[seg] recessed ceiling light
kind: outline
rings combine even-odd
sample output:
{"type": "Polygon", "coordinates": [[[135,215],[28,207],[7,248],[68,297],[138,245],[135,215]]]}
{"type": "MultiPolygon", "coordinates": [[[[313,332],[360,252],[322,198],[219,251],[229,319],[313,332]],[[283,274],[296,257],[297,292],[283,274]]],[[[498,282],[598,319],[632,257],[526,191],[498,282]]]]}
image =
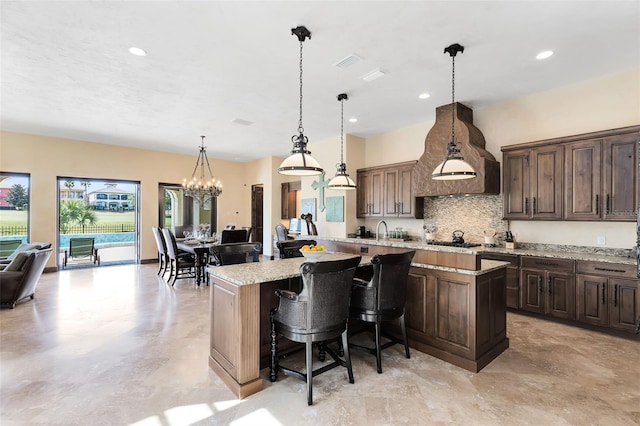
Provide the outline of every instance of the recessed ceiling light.
{"type": "Polygon", "coordinates": [[[351,119],[350,117],[348,121],[352,123],[354,123],[358,121],[359,120],[355,117],[352,117],[351,119]]]}
{"type": "Polygon", "coordinates": [[[131,47],[130,49],[129,47],[129,52],[134,55],[139,56],[145,56],[147,55],[146,51],[140,48],[136,47],[131,47]]]}
{"type": "Polygon", "coordinates": [[[418,96],[420,100],[421,99],[426,99],[430,97],[430,94],[428,93],[422,93],[418,96]]]}
{"type": "Polygon", "coordinates": [[[543,51],[537,54],[536,59],[540,60],[548,58],[554,54],[554,52],[550,50],[545,50],[547,51],[543,51]]]}

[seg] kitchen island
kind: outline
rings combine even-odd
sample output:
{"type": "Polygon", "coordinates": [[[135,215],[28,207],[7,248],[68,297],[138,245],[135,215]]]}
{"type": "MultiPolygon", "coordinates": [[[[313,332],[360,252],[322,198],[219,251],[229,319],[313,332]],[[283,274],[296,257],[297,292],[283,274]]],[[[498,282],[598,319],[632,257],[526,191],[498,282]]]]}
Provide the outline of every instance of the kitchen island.
{"type": "MultiPolygon", "coordinates": [[[[472,371],[477,372],[507,348],[505,293],[505,262],[484,260],[461,249],[424,248],[416,252],[409,277],[406,319],[411,347],[472,371]]],[[[211,275],[210,366],[239,399],[261,390],[263,386],[260,369],[267,367],[270,348],[269,325],[269,311],[278,304],[274,292],[276,288],[299,290],[299,266],[305,258],[281,260],[208,268],[211,275]]],[[[342,253],[326,254],[326,260],[343,259],[355,254],[364,256],[360,266],[366,266],[370,261],[369,255],[377,253],[359,253],[355,246],[338,250],[332,249],[330,240],[326,240],[328,250],[342,253]]],[[[390,248],[380,246],[380,253],[390,248]]]]}

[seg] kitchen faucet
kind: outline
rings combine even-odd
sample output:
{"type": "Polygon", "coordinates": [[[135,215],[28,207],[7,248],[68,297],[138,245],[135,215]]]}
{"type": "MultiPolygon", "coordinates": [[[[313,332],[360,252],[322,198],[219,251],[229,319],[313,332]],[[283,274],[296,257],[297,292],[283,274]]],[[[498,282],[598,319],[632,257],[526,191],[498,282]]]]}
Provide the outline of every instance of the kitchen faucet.
{"type": "Polygon", "coordinates": [[[386,239],[388,230],[386,222],[384,220],[380,220],[377,225],[376,228],[376,240],[379,240],[379,228],[381,224],[384,224],[385,231],[383,237],[384,239],[385,237],[386,239]]]}

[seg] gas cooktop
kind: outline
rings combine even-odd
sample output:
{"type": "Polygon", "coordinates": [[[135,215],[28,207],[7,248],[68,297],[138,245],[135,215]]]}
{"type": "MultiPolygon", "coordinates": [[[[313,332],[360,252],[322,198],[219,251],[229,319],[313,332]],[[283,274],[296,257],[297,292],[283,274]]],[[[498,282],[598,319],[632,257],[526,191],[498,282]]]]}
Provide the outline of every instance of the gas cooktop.
{"type": "Polygon", "coordinates": [[[427,240],[426,243],[430,245],[447,246],[464,248],[477,247],[482,245],[479,243],[460,243],[449,241],[443,241],[427,240]]]}

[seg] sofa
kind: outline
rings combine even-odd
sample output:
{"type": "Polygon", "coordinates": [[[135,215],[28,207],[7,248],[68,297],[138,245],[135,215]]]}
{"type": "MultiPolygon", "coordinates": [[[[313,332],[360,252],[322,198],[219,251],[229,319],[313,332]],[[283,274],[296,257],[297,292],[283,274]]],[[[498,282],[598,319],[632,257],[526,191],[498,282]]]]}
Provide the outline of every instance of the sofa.
{"type": "Polygon", "coordinates": [[[4,269],[0,270],[0,306],[14,308],[17,302],[21,301],[29,297],[33,299],[38,282],[47,262],[53,251],[51,247],[43,249],[35,249],[19,252],[11,262],[6,265],[4,269]]]}

